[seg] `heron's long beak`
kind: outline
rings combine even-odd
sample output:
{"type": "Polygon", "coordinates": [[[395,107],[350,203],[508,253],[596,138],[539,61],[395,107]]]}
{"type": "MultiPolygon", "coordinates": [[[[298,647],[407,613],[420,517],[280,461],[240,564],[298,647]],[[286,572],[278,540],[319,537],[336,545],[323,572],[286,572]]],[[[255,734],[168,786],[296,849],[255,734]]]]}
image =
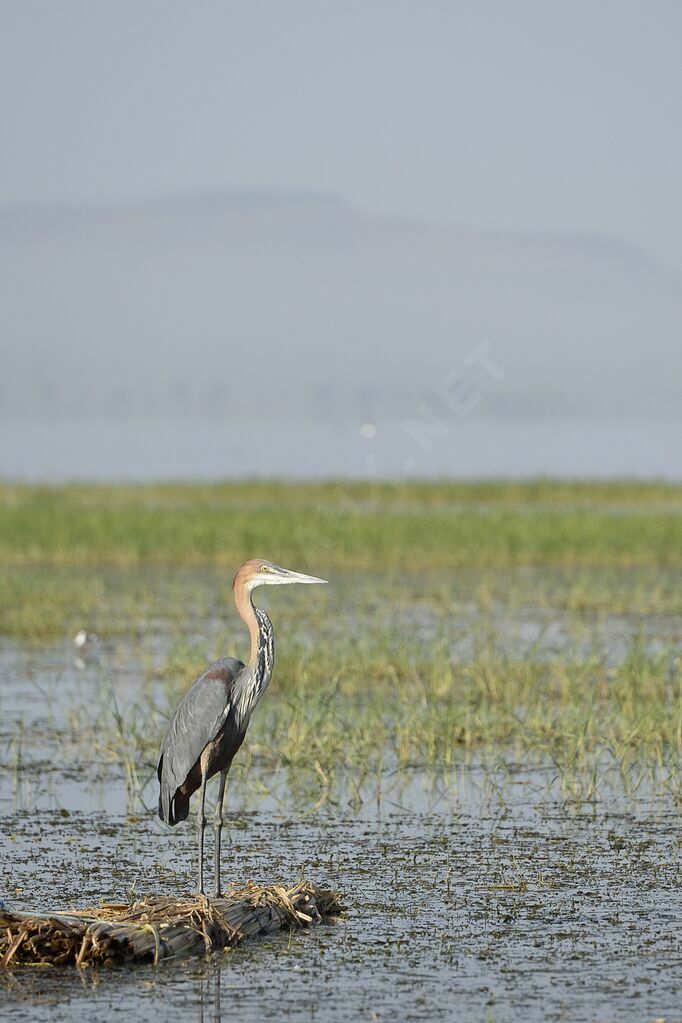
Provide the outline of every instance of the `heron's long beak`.
{"type": "Polygon", "coordinates": [[[283,584],[293,583],[310,584],[326,584],[328,581],[324,579],[284,569],[281,569],[282,575],[273,577],[273,582],[279,582],[283,584]]]}

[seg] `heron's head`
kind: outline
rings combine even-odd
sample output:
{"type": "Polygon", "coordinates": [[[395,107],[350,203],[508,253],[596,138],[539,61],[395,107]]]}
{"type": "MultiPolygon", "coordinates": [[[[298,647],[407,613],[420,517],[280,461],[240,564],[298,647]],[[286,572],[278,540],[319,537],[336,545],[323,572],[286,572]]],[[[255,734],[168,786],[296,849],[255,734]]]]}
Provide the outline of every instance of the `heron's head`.
{"type": "Polygon", "coordinates": [[[293,571],[261,559],[254,559],[245,563],[236,573],[233,584],[233,589],[244,588],[248,593],[260,585],[284,585],[297,583],[304,584],[325,584],[327,580],[293,571]]]}

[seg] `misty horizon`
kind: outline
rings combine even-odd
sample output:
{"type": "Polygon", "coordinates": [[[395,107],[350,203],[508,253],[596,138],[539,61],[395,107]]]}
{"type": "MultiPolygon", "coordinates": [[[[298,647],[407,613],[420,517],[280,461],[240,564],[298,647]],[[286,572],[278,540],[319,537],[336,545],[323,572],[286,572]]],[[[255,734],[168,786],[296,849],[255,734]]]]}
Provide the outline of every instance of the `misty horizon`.
{"type": "Polygon", "coordinates": [[[0,167],[0,473],[55,478],[88,471],[105,477],[104,450],[113,474],[144,473],[131,447],[148,450],[148,473],[193,471],[211,445],[215,423],[227,452],[204,464],[208,473],[249,472],[248,438],[258,436],[253,471],[298,472],[300,458],[330,472],[365,472],[362,424],[376,432],[377,460],[391,472],[576,472],[628,472],[679,475],[678,428],[682,420],[682,141],[673,131],[682,81],[676,47],[682,22],[674,4],[650,10],[609,0],[598,9],[581,1],[564,11],[526,0],[512,7],[444,5],[417,12],[401,4],[320,8],[304,0],[259,9],[209,3],[198,12],[159,3],[107,6],[68,0],[57,9],[12,4],[5,14],[0,42],[4,158],[0,167]],[[439,455],[409,451],[409,423],[429,423],[439,455]],[[184,460],[175,465],[163,450],[163,423],[184,460]],[[184,424],[204,450],[195,456],[176,429],[184,424]],[[466,432],[467,457],[456,445],[466,432]]]}
{"type": "Polygon", "coordinates": [[[544,417],[679,416],[677,377],[682,374],[682,356],[675,327],[682,308],[671,276],[631,246],[604,238],[520,235],[428,224],[370,213],[336,197],[216,193],[84,207],[37,206],[16,211],[0,210],[0,266],[9,291],[2,311],[2,336],[9,343],[1,389],[2,416],[109,416],[226,418],[250,410],[249,382],[259,380],[273,391],[258,407],[260,417],[333,415],[339,418],[404,417],[452,374],[463,376],[467,360],[484,343],[499,364],[505,385],[494,379],[476,416],[499,419],[544,417]]]}

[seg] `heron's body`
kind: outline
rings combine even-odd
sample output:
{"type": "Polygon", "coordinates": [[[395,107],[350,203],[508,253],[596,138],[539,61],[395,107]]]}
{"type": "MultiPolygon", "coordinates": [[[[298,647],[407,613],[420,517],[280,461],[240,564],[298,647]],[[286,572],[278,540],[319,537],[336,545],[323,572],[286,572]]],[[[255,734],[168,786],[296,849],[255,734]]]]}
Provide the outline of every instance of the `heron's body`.
{"type": "Polygon", "coordinates": [[[240,725],[234,705],[235,686],[240,675],[247,670],[243,662],[230,658],[223,658],[212,665],[197,679],[182,699],[173,716],[162,744],[157,773],[160,785],[159,804],[159,816],[172,826],[188,817],[190,797],[200,788],[202,777],[202,757],[205,761],[207,781],[222,770],[229,770],[233,758],[242,743],[248,722],[240,725]]]}
{"type": "Polygon", "coordinates": [[[201,804],[199,816],[199,888],[203,893],[203,840],[205,824],[205,787],[208,780],[220,772],[221,778],[214,822],[215,850],[216,894],[220,894],[220,839],[222,827],[222,809],[227,773],[244,739],[251,715],[269,684],[274,666],[274,632],[268,615],[253,605],[251,594],[256,585],[295,582],[325,582],[317,578],[294,573],[267,562],[253,561],[243,565],[235,577],[233,587],[236,606],[249,629],[251,640],[251,655],[247,664],[230,657],[220,659],[204,671],[185,694],[172,717],[161,747],[157,773],[160,784],[158,816],[172,826],[188,818],[190,797],[201,789],[201,804]]]}

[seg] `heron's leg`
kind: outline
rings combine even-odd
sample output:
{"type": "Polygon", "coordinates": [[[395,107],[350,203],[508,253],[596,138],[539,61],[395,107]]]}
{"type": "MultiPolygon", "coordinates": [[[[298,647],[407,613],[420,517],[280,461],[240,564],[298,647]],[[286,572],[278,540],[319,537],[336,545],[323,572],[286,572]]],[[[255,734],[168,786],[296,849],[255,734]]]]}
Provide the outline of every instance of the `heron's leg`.
{"type": "Polygon", "coordinates": [[[214,897],[220,897],[222,893],[221,888],[221,878],[220,874],[221,858],[221,835],[223,823],[223,805],[226,786],[227,774],[227,770],[221,771],[218,798],[216,804],[214,818],[214,847],[215,859],[214,882],[214,897]]]}
{"type": "Polygon", "coordinates": [[[200,792],[200,806],[197,825],[198,831],[198,844],[199,866],[198,874],[199,882],[199,893],[204,895],[204,832],[206,823],[205,810],[205,803],[207,776],[206,772],[202,767],[202,778],[200,792]]]}

